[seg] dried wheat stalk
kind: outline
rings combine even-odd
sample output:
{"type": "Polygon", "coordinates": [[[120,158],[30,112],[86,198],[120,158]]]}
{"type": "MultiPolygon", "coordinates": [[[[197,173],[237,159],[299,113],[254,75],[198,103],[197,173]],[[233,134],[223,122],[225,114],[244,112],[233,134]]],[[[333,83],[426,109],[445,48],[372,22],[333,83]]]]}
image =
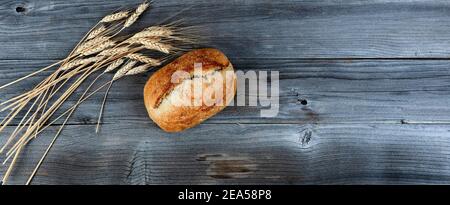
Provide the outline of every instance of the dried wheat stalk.
{"type": "Polygon", "coordinates": [[[152,67],[154,66],[150,64],[145,64],[134,68],[130,70],[125,74],[126,76],[135,75],[141,74],[146,72],[152,67]]]}
{"type": "Polygon", "coordinates": [[[94,47],[88,48],[80,52],[82,54],[80,55],[87,56],[92,55],[100,52],[117,44],[115,42],[111,40],[107,40],[107,41],[101,43],[101,44],[93,46],[94,47]]]}
{"type": "Polygon", "coordinates": [[[120,66],[125,62],[125,59],[121,58],[122,59],[119,59],[113,62],[106,68],[104,72],[107,73],[108,73],[113,71],[120,66]]]}
{"type": "Polygon", "coordinates": [[[120,11],[122,12],[118,12],[110,15],[105,16],[100,22],[103,23],[108,23],[121,20],[127,18],[129,15],[129,11],[120,11]]]}
{"type": "Polygon", "coordinates": [[[174,31],[168,27],[160,26],[153,26],[135,34],[132,38],[133,39],[143,38],[154,37],[170,37],[174,35],[174,31]]]}
{"type": "Polygon", "coordinates": [[[92,63],[96,62],[101,58],[96,56],[97,57],[94,57],[82,59],[75,60],[70,62],[66,64],[61,67],[61,70],[68,70],[75,67],[80,65],[92,63]]]}
{"type": "Polygon", "coordinates": [[[75,51],[75,54],[79,54],[86,50],[91,48],[97,45],[99,45],[110,40],[110,37],[104,36],[100,36],[98,37],[97,37],[81,44],[75,51]]]}
{"type": "Polygon", "coordinates": [[[124,24],[124,28],[128,28],[129,27],[136,22],[139,17],[145,12],[150,5],[148,2],[143,2],[143,3],[139,5],[133,14],[126,20],[124,24]]]}
{"type": "Polygon", "coordinates": [[[106,31],[107,30],[105,26],[103,25],[100,26],[96,29],[91,32],[86,38],[86,40],[89,40],[94,38],[98,36],[102,33],[106,31]]]}
{"type": "Polygon", "coordinates": [[[31,90],[1,103],[1,111],[8,111],[7,116],[1,121],[0,132],[7,126],[21,113],[25,113],[21,118],[19,123],[13,131],[5,143],[0,149],[0,153],[6,152],[6,158],[4,164],[10,163],[3,177],[3,184],[7,182],[17,160],[25,146],[60,118],[66,115],[66,118],[33,171],[27,182],[28,185],[32,180],[53,144],[58,137],[67,121],[75,110],[77,106],[95,93],[108,86],[100,111],[97,129],[98,130],[106,99],[113,82],[127,76],[140,74],[160,65],[174,53],[177,44],[187,42],[183,30],[172,25],[152,26],[132,35],[128,38],[118,36],[124,28],[132,26],[137,20],[149,7],[150,3],[145,1],[132,12],[122,11],[104,17],[85,35],[66,58],[54,64],[0,87],[2,89],[12,85],[51,68],[58,66],[51,74],[31,90]],[[88,82],[89,77],[97,75],[75,105],[51,122],[49,122],[54,115],[67,100],[84,82],[88,82]],[[88,95],[88,92],[97,80],[105,74],[113,72],[117,69],[110,81],[88,95]],[[145,50],[151,53],[163,54],[163,57],[155,58],[139,52],[145,50]]]}
{"type": "Polygon", "coordinates": [[[124,47],[116,47],[109,49],[107,49],[99,53],[99,56],[108,56],[106,57],[111,56],[118,55],[126,53],[130,50],[130,48],[126,46],[122,46],[124,47]]]}
{"type": "Polygon", "coordinates": [[[121,78],[138,63],[139,62],[132,60],[134,61],[131,61],[126,64],[119,69],[113,77],[113,81],[114,81],[121,78]]]}
{"type": "Polygon", "coordinates": [[[129,54],[125,57],[131,59],[131,60],[135,60],[140,62],[143,63],[153,66],[159,66],[161,64],[160,60],[148,57],[142,54],[136,53],[131,53],[133,54],[129,54]]]}
{"type": "Polygon", "coordinates": [[[157,39],[139,38],[137,39],[132,39],[129,41],[127,41],[131,43],[129,44],[139,44],[145,47],[146,49],[151,50],[158,51],[166,54],[170,54],[170,53],[173,48],[171,45],[162,43],[157,39]]]}

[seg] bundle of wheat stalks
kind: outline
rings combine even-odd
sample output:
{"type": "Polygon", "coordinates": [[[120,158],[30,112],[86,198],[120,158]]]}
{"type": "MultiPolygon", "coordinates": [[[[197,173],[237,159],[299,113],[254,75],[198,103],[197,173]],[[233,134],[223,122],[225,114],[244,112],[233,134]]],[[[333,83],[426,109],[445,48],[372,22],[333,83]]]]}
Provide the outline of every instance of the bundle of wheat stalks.
{"type": "Polygon", "coordinates": [[[150,6],[150,2],[143,2],[134,10],[125,10],[106,16],[91,29],[66,58],[52,65],[48,66],[17,80],[0,87],[2,89],[49,69],[56,68],[50,75],[29,91],[1,103],[1,112],[10,111],[1,123],[0,132],[20,114],[26,112],[23,116],[19,117],[20,121],[4,144],[0,149],[0,153],[6,153],[6,158],[2,164],[10,163],[1,181],[6,184],[17,160],[25,146],[47,128],[58,120],[65,116],[64,121],[30,176],[26,184],[30,183],[52,146],[70,117],[79,105],[95,93],[103,89],[107,89],[100,111],[97,127],[98,131],[103,109],[109,90],[114,82],[127,76],[141,74],[159,66],[182,50],[183,46],[191,44],[194,40],[187,32],[188,28],[173,24],[152,26],[131,35],[118,36],[123,30],[130,27],[150,6]],[[54,116],[55,113],[88,77],[96,75],[77,102],[59,116],[54,116]],[[97,80],[106,73],[113,73],[112,77],[108,82],[89,92],[97,80]]]}

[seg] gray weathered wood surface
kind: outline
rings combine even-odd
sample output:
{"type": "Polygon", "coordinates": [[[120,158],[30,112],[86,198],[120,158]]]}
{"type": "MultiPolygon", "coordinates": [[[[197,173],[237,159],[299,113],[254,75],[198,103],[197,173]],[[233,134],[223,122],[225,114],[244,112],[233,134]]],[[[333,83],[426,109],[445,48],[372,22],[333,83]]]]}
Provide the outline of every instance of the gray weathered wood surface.
{"type": "MultiPolygon", "coordinates": [[[[196,25],[202,25],[209,42],[204,44],[224,50],[238,70],[280,70],[280,114],[274,118],[259,118],[259,112],[262,107],[230,107],[198,127],[179,134],[165,134],[147,117],[142,100],[142,88],[149,75],[128,78],[117,83],[113,88],[106,111],[101,135],[93,133],[102,95],[97,95],[80,107],[62,134],[35,178],[34,184],[450,184],[450,60],[450,2],[442,0],[378,0],[318,1],[296,0],[287,1],[251,0],[232,1],[204,0],[163,0],[155,1],[154,8],[137,24],[136,29],[161,21],[185,8],[182,13],[174,17],[196,25]],[[301,105],[299,99],[307,99],[308,105],[301,105]]],[[[2,0],[0,4],[0,85],[22,76],[64,57],[80,38],[98,19],[122,6],[130,6],[141,1],[100,0],[94,1],[30,0],[26,1],[2,0]],[[24,8],[22,13],[15,10],[19,7],[24,8]]],[[[12,185],[24,182],[59,126],[55,125],[28,146],[11,178],[12,185]]],[[[18,86],[0,91],[0,99],[4,100],[29,89],[43,77],[45,72],[18,86]]],[[[1,134],[0,142],[4,142],[6,134],[1,134]]],[[[6,167],[0,167],[0,174],[4,173],[6,167]]]]}

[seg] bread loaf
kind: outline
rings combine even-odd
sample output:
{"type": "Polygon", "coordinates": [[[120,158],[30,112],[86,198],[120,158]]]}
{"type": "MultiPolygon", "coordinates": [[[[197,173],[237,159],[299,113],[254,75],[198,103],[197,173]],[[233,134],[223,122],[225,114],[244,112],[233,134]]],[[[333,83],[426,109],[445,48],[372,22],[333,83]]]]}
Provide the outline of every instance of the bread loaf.
{"type": "Polygon", "coordinates": [[[232,101],[236,92],[236,77],[232,65],[223,53],[215,49],[199,49],[187,53],[172,62],[153,74],[147,82],[144,89],[144,100],[146,108],[150,117],[159,127],[168,132],[179,132],[197,125],[221,111],[232,101]],[[201,74],[199,70],[201,64],[201,74]]]}

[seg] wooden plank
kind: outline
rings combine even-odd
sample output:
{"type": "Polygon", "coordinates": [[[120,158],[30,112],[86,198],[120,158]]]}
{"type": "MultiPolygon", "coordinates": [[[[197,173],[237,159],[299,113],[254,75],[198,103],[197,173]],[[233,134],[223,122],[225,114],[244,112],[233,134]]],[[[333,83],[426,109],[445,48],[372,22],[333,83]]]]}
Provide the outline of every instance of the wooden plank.
{"type": "MultiPolygon", "coordinates": [[[[166,134],[149,122],[124,124],[105,125],[100,136],[94,134],[95,126],[68,126],[50,153],[35,179],[34,184],[446,184],[450,183],[450,125],[395,125],[373,124],[333,125],[240,125],[234,124],[204,125],[178,134],[166,134]]],[[[50,132],[27,146],[25,153],[26,157],[19,160],[10,182],[14,184],[22,184],[52,136],[50,132]]],[[[5,172],[3,166],[0,173],[5,172]]]]}
{"type": "MultiPolygon", "coordinates": [[[[234,58],[428,58],[448,58],[450,51],[449,22],[450,5],[449,1],[403,0],[399,1],[383,0],[362,1],[358,0],[340,1],[325,0],[321,1],[297,0],[266,1],[256,0],[234,1],[233,2],[216,0],[209,1],[199,0],[180,1],[176,0],[155,1],[154,9],[137,24],[135,30],[158,22],[175,15],[174,19],[185,19],[186,23],[205,27],[200,33],[210,39],[204,45],[218,47],[234,58]]],[[[2,45],[0,59],[62,59],[82,36],[103,16],[121,7],[130,6],[141,1],[100,0],[96,1],[80,0],[73,2],[61,1],[42,1],[20,2],[13,0],[7,0],[0,3],[0,41],[2,45]],[[17,12],[16,7],[23,7],[24,12],[17,12]]]]}
{"type": "MultiPolygon", "coordinates": [[[[116,84],[110,96],[100,136],[93,133],[102,95],[98,94],[77,111],[48,157],[34,182],[38,184],[444,184],[450,183],[449,157],[450,133],[450,70],[447,59],[449,55],[450,2],[443,0],[426,1],[422,0],[317,1],[299,0],[250,0],[242,1],[196,0],[182,1],[156,1],[154,10],[144,16],[134,29],[139,29],[175,15],[174,19],[184,18],[187,23],[205,27],[201,32],[211,40],[204,45],[220,48],[228,55],[237,69],[246,71],[279,70],[281,91],[280,114],[274,118],[261,118],[259,114],[261,107],[230,107],[198,127],[179,134],[164,134],[146,115],[142,100],[142,88],[149,75],[128,78],[116,84]],[[308,105],[301,105],[301,99],[307,99],[308,105]]],[[[103,16],[120,7],[142,2],[138,0],[124,2],[119,0],[103,1],[33,1],[23,2],[8,0],[0,2],[0,85],[22,76],[65,56],[83,34],[103,16]]],[[[11,179],[11,184],[20,184],[24,182],[58,127],[53,126],[26,148],[11,179]]],[[[46,72],[20,85],[0,91],[0,100],[4,100],[27,90],[45,76],[46,72]]],[[[0,138],[0,144],[4,144],[6,135],[15,128],[9,126],[0,138]]],[[[6,167],[0,165],[0,175],[4,174],[6,167]]]]}
{"type": "MultiPolygon", "coordinates": [[[[450,123],[450,69],[446,60],[429,60],[425,61],[409,60],[359,60],[355,61],[341,60],[304,60],[286,59],[274,60],[231,59],[237,69],[245,71],[253,70],[258,71],[271,70],[280,71],[280,114],[274,118],[260,118],[260,110],[265,107],[230,107],[205,123],[305,123],[314,124],[347,123],[450,123]],[[306,99],[309,103],[303,106],[298,99],[306,99]]],[[[142,98],[142,89],[149,75],[130,77],[119,82],[114,86],[109,98],[104,117],[104,122],[114,124],[124,122],[137,122],[148,121],[142,98]]],[[[4,84],[12,80],[25,75],[40,67],[52,63],[48,61],[0,61],[0,84],[4,84]]],[[[91,124],[96,122],[97,116],[103,96],[102,92],[83,104],[75,114],[69,124],[91,124]]],[[[0,100],[5,100],[29,89],[47,74],[48,72],[22,84],[1,91],[0,100]]],[[[72,98],[65,107],[72,104],[79,98],[72,98]]],[[[79,97],[82,88],[75,97],[79,97]]],[[[7,113],[0,113],[3,118],[7,113]]]]}

